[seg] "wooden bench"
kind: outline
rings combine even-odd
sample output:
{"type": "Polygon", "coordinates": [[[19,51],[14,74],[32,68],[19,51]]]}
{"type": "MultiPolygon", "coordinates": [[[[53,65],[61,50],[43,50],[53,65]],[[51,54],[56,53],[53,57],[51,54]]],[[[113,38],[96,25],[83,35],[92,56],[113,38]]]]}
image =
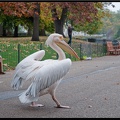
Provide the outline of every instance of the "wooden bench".
{"type": "Polygon", "coordinates": [[[5,74],[3,71],[3,66],[2,61],[2,57],[0,55],[0,74],[5,74]]]}
{"type": "Polygon", "coordinates": [[[107,44],[107,55],[120,55],[120,45],[114,46],[113,47],[112,41],[108,41],[106,42],[107,44]]]}

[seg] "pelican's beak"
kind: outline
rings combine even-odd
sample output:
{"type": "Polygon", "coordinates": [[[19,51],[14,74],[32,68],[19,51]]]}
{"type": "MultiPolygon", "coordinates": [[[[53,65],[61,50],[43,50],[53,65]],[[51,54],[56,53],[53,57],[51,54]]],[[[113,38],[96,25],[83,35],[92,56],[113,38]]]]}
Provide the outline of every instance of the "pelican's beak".
{"type": "Polygon", "coordinates": [[[76,58],[80,60],[80,59],[76,52],[63,40],[59,40],[61,41],[55,41],[55,42],[60,48],[64,50],[68,53],[75,57],[76,58]]]}

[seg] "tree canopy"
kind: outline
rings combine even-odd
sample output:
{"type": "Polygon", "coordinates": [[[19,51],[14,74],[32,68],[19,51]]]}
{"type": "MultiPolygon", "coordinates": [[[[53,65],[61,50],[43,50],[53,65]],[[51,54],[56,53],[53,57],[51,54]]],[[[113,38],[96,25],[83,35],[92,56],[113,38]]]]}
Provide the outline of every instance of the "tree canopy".
{"type": "Polygon", "coordinates": [[[0,6],[1,12],[2,13],[5,15],[10,16],[17,17],[23,20],[23,18],[33,18],[33,36],[32,40],[39,40],[38,38],[39,36],[38,31],[41,29],[49,29],[49,31],[53,31],[64,35],[63,32],[63,26],[67,20],[72,22],[71,23],[75,26],[81,26],[77,28],[80,28],[86,31],[85,26],[87,29],[91,34],[99,28],[101,24],[101,18],[105,15],[104,8],[104,3],[100,2],[0,2],[0,6]],[[89,27],[90,26],[91,26],[90,28],[89,27]],[[91,28],[92,27],[92,30],[91,28]],[[90,31],[91,30],[93,31],[90,31]]]}

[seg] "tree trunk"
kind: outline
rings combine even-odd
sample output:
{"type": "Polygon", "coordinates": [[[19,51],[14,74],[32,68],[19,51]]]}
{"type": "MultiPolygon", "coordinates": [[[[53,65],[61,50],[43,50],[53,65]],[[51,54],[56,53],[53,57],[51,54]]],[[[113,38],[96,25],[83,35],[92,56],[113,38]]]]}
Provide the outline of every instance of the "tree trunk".
{"type": "Polygon", "coordinates": [[[4,35],[3,34],[3,27],[0,23],[0,36],[4,35]]]}
{"type": "Polygon", "coordinates": [[[33,21],[33,31],[32,40],[30,41],[39,41],[39,22],[40,8],[40,3],[38,1],[36,4],[36,8],[34,12],[33,21]]]}
{"type": "Polygon", "coordinates": [[[56,20],[54,21],[55,27],[55,32],[63,35],[63,22],[60,20],[56,20]]]}
{"type": "Polygon", "coordinates": [[[42,36],[46,36],[45,29],[40,29],[39,31],[39,35],[42,36]]]}
{"type": "Polygon", "coordinates": [[[27,36],[32,36],[32,28],[29,27],[28,29],[27,36]]]}
{"type": "Polygon", "coordinates": [[[18,26],[15,26],[14,31],[14,37],[18,37],[18,26]]]}
{"type": "Polygon", "coordinates": [[[6,22],[7,21],[3,22],[3,32],[2,36],[5,37],[7,36],[6,31],[6,26],[5,28],[6,24],[6,22]]]}
{"type": "Polygon", "coordinates": [[[61,34],[65,37],[65,36],[63,32],[63,26],[67,17],[68,8],[67,10],[67,8],[63,8],[60,20],[57,14],[55,7],[53,10],[52,8],[52,17],[55,18],[54,22],[55,28],[55,32],[61,34]]]}

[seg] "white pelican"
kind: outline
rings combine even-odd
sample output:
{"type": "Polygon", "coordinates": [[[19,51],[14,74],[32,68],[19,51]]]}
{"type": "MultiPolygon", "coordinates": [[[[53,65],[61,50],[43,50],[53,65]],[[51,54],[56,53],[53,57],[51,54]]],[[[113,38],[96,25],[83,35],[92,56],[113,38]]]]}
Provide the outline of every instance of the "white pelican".
{"type": "Polygon", "coordinates": [[[43,50],[38,51],[30,55],[24,59],[16,66],[15,73],[12,80],[11,85],[11,87],[17,90],[22,86],[23,81],[32,80],[32,82],[28,88],[28,89],[19,95],[19,99],[21,102],[22,103],[32,103],[29,105],[34,107],[37,106],[44,106],[41,104],[36,104],[35,101],[38,101],[38,98],[43,95],[48,94],[49,94],[53,97],[52,98],[57,105],[57,108],[70,108],[69,106],[65,106],[61,105],[59,101],[56,99],[55,95],[55,91],[57,87],[62,79],[68,72],[70,68],[71,64],[71,60],[68,58],[66,59],[65,53],[62,51],[65,50],[70,54],[79,59],[79,58],[75,51],[63,40],[63,36],[60,34],[54,33],[50,35],[46,41],[46,45],[48,45],[54,50],[58,53],[58,60],[54,60],[50,59],[42,61],[40,61],[43,57],[45,55],[45,51],[43,50]]]}

